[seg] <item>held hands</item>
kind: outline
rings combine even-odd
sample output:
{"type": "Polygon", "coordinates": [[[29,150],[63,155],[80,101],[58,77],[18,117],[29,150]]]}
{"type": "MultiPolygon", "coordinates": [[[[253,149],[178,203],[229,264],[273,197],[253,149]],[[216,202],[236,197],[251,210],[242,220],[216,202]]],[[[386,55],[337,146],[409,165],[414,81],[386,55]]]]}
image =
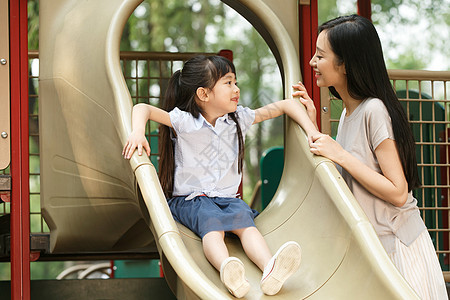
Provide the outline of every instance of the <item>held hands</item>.
{"type": "Polygon", "coordinates": [[[341,165],[342,161],[345,151],[340,144],[328,135],[320,133],[320,134],[312,136],[310,143],[310,150],[313,154],[320,155],[326,157],[332,161],[341,165]]]}
{"type": "MultiPolygon", "coordinates": [[[[313,101],[308,94],[306,89],[304,85],[300,81],[296,84],[292,85],[293,89],[296,90],[292,95],[294,97],[299,97],[300,102],[303,104],[307,112],[308,116],[315,126],[317,130],[318,129],[316,117],[316,109],[314,105],[313,101]]],[[[308,140],[310,145],[313,143],[314,137],[318,137],[322,134],[318,131],[317,132],[312,134],[313,135],[308,134],[308,140]]]]}
{"type": "Polygon", "coordinates": [[[128,139],[124,147],[122,152],[122,156],[126,159],[130,159],[136,148],[138,149],[138,155],[141,156],[144,149],[148,156],[150,156],[150,147],[148,142],[144,134],[133,131],[128,138],[128,139]]]}
{"type": "MultiPolygon", "coordinates": [[[[341,146],[341,145],[328,135],[319,132],[308,137],[310,147],[310,151],[314,154],[323,156],[339,164],[345,154],[345,150],[341,146]]],[[[308,115],[311,120],[316,126],[317,129],[316,110],[314,104],[302,82],[298,82],[292,86],[295,91],[292,95],[294,97],[300,97],[300,101],[305,107],[307,111],[308,115]]]]}
{"type": "Polygon", "coordinates": [[[300,101],[305,107],[308,115],[311,121],[315,124],[316,128],[318,128],[317,124],[316,115],[316,109],[312,100],[308,94],[308,93],[304,85],[300,82],[297,83],[292,86],[294,90],[297,90],[291,95],[294,97],[299,97],[300,101]]]}

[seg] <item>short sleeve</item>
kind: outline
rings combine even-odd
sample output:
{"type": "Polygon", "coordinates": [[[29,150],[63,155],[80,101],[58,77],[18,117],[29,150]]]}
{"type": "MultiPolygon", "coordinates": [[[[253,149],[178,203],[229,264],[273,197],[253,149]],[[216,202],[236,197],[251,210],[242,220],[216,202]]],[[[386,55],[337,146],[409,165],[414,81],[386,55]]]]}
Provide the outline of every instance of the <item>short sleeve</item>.
{"type": "Polygon", "coordinates": [[[190,113],[183,111],[176,107],[171,111],[170,110],[169,115],[171,123],[173,128],[177,133],[181,133],[191,127],[193,122],[193,117],[190,113]]]}
{"type": "Polygon", "coordinates": [[[239,106],[238,106],[236,110],[236,113],[238,118],[239,124],[243,133],[247,132],[251,126],[254,122],[255,118],[255,111],[247,107],[239,106]]]}
{"type": "Polygon", "coordinates": [[[369,139],[371,144],[372,152],[386,139],[390,139],[394,140],[394,138],[391,119],[387,110],[383,102],[379,99],[371,99],[369,103],[366,111],[367,115],[367,132],[369,132],[369,139]]]}

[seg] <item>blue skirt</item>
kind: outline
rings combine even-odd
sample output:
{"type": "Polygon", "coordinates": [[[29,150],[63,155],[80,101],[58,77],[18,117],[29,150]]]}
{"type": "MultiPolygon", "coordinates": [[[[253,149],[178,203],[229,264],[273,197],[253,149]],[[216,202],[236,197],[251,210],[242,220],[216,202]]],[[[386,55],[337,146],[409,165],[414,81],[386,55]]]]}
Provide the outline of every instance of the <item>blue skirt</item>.
{"type": "Polygon", "coordinates": [[[168,200],[168,204],[175,220],[188,228],[202,238],[209,232],[214,231],[228,231],[255,226],[254,219],[259,213],[255,210],[251,209],[244,201],[238,198],[228,198],[216,197],[198,196],[190,200],[186,200],[184,195],[179,197],[174,197],[168,200]]]}

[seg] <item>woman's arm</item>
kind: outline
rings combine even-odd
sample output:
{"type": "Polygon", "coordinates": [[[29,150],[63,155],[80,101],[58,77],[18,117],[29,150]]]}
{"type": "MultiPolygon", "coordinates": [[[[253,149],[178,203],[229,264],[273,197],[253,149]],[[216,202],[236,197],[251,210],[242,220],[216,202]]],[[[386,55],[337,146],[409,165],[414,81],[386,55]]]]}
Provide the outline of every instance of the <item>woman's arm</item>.
{"type": "Polygon", "coordinates": [[[138,154],[142,155],[143,148],[149,156],[150,154],[150,147],[148,142],[145,136],[145,126],[148,120],[152,120],[159,123],[167,126],[172,127],[169,114],[165,111],[156,107],[146,104],[138,104],[133,107],[132,116],[132,131],[123,149],[122,154],[126,159],[130,159],[136,148],[138,149],[138,154]]]}
{"type": "Polygon", "coordinates": [[[327,135],[321,134],[312,138],[314,142],[310,145],[312,153],[326,157],[338,164],[343,168],[368,191],[377,197],[398,207],[403,206],[407,200],[408,186],[399,157],[395,141],[390,139],[386,139],[375,149],[375,153],[382,172],[381,174],[373,170],[359,160],[341,147],[340,144],[327,135]]]}
{"type": "Polygon", "coordinates": [[[277,117],[283,114],[287,114],[291,118],[303,128],[309,137],[315,134],[319,133],[314,123],[313,124],[304,108],[302,103],[292,99],[286,99],[269,104],[255,110],[255,117],[254,124],[270,119],[277,117]]]}

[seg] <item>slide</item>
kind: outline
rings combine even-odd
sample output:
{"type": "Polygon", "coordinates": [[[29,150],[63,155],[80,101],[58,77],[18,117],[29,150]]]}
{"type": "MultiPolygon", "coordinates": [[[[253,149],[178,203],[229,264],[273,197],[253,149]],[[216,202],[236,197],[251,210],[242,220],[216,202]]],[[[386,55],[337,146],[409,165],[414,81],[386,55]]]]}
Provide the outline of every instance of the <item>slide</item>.
{"type": "MultiPolygon", "coordinates": [[[[147,157],[133,156],[129,162],[120,156],[122,147],[131,129],[131,116],[132,102],[121,69],[119,58],[119,46],[123,28],[135,8],[140,4],[140,0],[40,0],[40,87],[39,110],[41,169],[41,201],[42,213],[51,231],[51,251],[59,253],[139,251],[159,251],[166,278],[177,299],[232,299],[220,281],[218,272],[207,262],[203,254],[200,239],[188,229],[174,222],[161,189],[155,169],[147,157]]],[[[303,258],[299,272],[289,279],[278,295],[270,297],[263,295],[259,287],[261,272],[246,258],[238,239],[226,239],[231,254],[243,260],[252,287],[245,299],[416,299],[415,294],[399,274],[384,251],[372,227],[332,163],[309,152],[306,137],[301,128],[290,120],[286,120],[285,143],[285,166],[279,187],[271,203],[255,220],[273,252],[287,240],[295,240],[302,246],[303,258]]],[[[260,18],[260,29],[272,37],[273,47],[277,47],[279,63],[283,65],[284,83],[297,82],[300,78],[298,55],[290,35],[297,27],[297,0],[286,1],[286,7],[277,6],[275,0],[224,1],[247,17],[260,18]],[[286,22],[293,24],[287,29],[286,22]]],[[[286,95],[292,92],[286,87],[286,95]]]]}

